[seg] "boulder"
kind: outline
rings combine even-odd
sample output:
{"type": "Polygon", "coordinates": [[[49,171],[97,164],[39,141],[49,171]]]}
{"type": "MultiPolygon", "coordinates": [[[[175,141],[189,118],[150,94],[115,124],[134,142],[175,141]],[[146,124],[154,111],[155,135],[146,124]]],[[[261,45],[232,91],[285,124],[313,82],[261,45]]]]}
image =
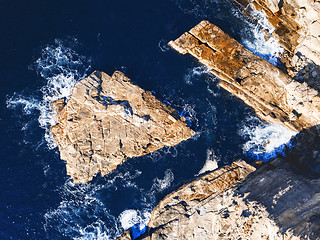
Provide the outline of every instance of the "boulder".
{"type": "Polygon", "coordinates": [[[156,99],[151,92],[145,91],[133,83],[122,73],[117,71],[111,76],[95,70],[91,75],[77,83],[68,99],[60,99],[54,102],[56,113],[56,125],[51,128],[51,132],[60,152],[60,158],[66,161],[67,174],[71,176],[75,183],[84,183],[89,181],[100,172],[103,176],[108,174],[128,158],[142,156],[167,146],[173,146],[193,136],[195,132],[187,126],[186,118],[180,116],[176,110],[156,99]]]}

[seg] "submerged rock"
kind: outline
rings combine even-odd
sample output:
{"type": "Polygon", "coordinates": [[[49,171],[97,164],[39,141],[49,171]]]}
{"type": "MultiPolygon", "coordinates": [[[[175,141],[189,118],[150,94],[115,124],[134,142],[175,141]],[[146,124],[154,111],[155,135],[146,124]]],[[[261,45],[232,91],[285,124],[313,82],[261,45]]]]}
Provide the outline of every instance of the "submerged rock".
{"type": "Polygon", "coordinates": [[[320,123],[320,99],[316,90],[311,88],[305,83],[299,83],[265,60],[255,55],[238,42],[230,37],[216,26],[207,21],[203,21],[176,40],[169,43],[172,48],[183,54],[189,53],[211,69],[212,73],[221,79],[219,84],[225,89],[241,99],[248,105],[253,107],[259,117],[269,122],[280,123],[289,128],[297,132],[316,125],[320,123]]]}
{"type": "Polygon", "coordinates": [[[89,181],[100,172],[104,175],[109,173],[128,158],[137,157],[150,153],[166,146],[173,146],[193,136],[194,132],[187,125],[184,118],[179,116],[176,110],[156,99],[151,92],[145,91],[130,81],[123,73],[116,71],[111,77],[102,72],[96,71],[76,84],[67,102],[63,99],[55,100],[56,118],[57,124],[50,129],[55,141],[58,145],[61,159],[66,161],[67,174],[71,176],[75,183],[84,183],[89,181]]]}

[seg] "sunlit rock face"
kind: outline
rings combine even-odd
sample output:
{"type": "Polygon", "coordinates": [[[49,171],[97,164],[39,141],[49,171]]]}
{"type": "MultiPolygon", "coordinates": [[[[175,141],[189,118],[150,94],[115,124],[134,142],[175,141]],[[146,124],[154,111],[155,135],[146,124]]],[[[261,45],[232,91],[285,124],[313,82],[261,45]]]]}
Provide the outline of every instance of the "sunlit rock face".
{"type": "Polygon", "coordinates": [[[288,72],[291,76],[293,76],[303,69],[310,61],[319,66],[320,66],[320,2],[312,0],[234,0],[244,7],[247,12],[252,8],[264,12],[269,21],[275,29],[272,35],[276,37],[281,45],[286,49],[285,53],[282,58],[282,61],[286,64],[288,72]]]}
{"type": "Polygon", "coordinates": [[[189,53],[211,69],[212,73],[221,79],[220,86],[241,99],[248,105],[253,107],[259,117],[267,121],[281,124],[297,132],[316,125],[320,123],[320,99],[316,90],[311,88],[305,83],[299,83],[265,60],[255,55],[238,42],[230,37],[216,26],[207,21],[203,21],[188,32],[184,33],[181,37],[169,43],[172,48],[183,54],[189,53]]]}
{"type": "Polygon", "coordinates": [[[156,99],[151,92],[145,91],[133,83],[122,73],[117,71],[112,76],[96,71],[76,84],[67,102],[63,99],[57,100],[54,105],[57,112],[56,119],[57,124],[51,128],[51,132],[59,148],[61,159],[66,161],[67,174],[77,183],[84,183],[90,181],[99,171],[103,175],[108,174],[128,158],[137,157],[150,153],[166,146],[173,146],[193,136],[194,132],[188,127],[184,117],[180,117],[176,110],[156,99]]]}
{"type": "Polygon", "coordinates": [[[320,232],[320,211],[319,207],[320,201],[318,190],[320,179],[310,179],[300,173],[285,161],[276,159],[255,172],[253,167],[243,162],[237,162],[204,175],[185,185],[162,200],[152,213],[149,225],[150,229],[146,234],[142,235],[141,239],[151,240],[156,239],[234,239],[275,239],[279,240],[310,239],[318,239],[320,232]]]}
{"type": "MultiPolygon", "coordinates": [[[[282,160],[276,159],[258,170],[242,161],[235,162],[230,166],[225,166],[214,171],[203,175],[191,182],[184,185],[174,192],[165,197],[152,212],[151,219],[148,225],[149,229],[139,239],[151,240],[156,239],[199,239],[203,240],[222,239],[275,239],[279,240],[310,239],[318,239],[320,232],[320,211],[319,207],[320,201],[318,190],[320,179],[311,179],[300,173],[289,164],[282,160]]],[[[120,239],[134,239],[128,230],[120,239]]]]}

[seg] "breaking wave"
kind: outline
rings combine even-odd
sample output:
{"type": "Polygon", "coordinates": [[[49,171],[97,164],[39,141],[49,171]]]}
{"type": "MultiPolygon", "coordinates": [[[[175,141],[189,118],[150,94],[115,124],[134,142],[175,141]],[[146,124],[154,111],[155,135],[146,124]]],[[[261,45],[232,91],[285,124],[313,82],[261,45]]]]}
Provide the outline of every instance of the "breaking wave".
{"type": "Polygon", "coordinates": [[[277,124],[263,122],[256,117],[249,117],[246,122],[239,131],[239,134],[248,141],[243,145],[243,150],[246,155],[255,160],[267,161],[273,158],[277,157],[277,154],[284,154],[284,150],[286,146],[290,148],[292,147],[291,138],[296,135],[296,132],[292,131],[281,125],[277,124]]]}
{"type": "Polygon", "coordinates": [[[253,9],[250,13],[250,17],[255,20],[254,23],[248,21],[248,28],[242,29],[242,34],[243,38],[242,43],[245,46],[255,54],[263,58],[272,64],[277,66],[279,57],[283,53],[284,49],[280,45],[276,39],[271,35],[274,30],[273,26],[268,22],[268,21],[265,13],[253,9]],[[249,30],[251,34],[247,34],[249,30]]]}
{"type": "Polygon", "coordinates": [[[35,111],[39,111],[39,116],[38,118],[39,126],[45,130],[45,138],[50,149],[56,147],[50,134],[50,126],[55,124],[54,115],[55,117],[55,112],[52,106],[52,102],[61,98],[67,98],[71,93],[71,91],[76,82],[85,77],[91,66],[90,63],[90,59],[80,55],[75,52],[72,47],[77,44],[77,40],[73,38],[72,42],[63,41],[56,39],[53,45],[49,45],[42,49],[40,58],[39,58],[28,68],[31,70],[35,70],[45,81],[45,85],[39,89],[43,96],[25,96],[21,94],[15,94],[11,97],[7,99],[7,108],[22,108],[24,114],[30,115],[35,111]]]}
{"type": "Polygon", "coordinates": [[[206,19],[219,26],[224,26],[226,22],[234,24],[230,28],[234,35],[238,35],[240,28],[240,35],[238,40],[245,46],[255,54],[265,59],[274,65],[278,65],[278,59],[283,50],[277,41],[272,35],[274,28],[269,23],[266,17],[265,13],[252,9],[249,17],[243,15],[242,9],[235,7],[232,1],[218,0],[197,0],[199,1],[191,0],[173,0],[184,13],[192,15],[201,19],[206,19]]]}

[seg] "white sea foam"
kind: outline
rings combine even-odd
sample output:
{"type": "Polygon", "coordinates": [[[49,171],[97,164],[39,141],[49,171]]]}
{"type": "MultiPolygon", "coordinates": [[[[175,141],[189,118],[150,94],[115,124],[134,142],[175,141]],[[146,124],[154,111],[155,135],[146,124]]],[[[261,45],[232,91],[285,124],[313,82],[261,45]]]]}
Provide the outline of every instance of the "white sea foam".
{"type": "Polygon", "coordinates": [[[16,107],[17,106],[21,106],[24,114],[29,115],[35,110],[37,110],[41,111],[41,106],[40,101],[37,100],[29,97],[29,98],[23,96],[18,94],[14,94],[13,96],[7,99],[7,107],[12,109],[16,107]]]}
{"type": "Polygon", "coordinates": [[[165,171],[165,175],[163,179],[156,178],[153,180],[153,184],[151,188],[152,191],[160,192],[169,187],[173,181],[174,179],[174,175],[170,169],[168,169],[165,171]]]}
{"type": "Polygon", "coordinates": [[[268,22],[267,18],[265,13],[255,10],[251,10],[250,17],[255,20],[256,23],[248,22],[248,28],[242,30],[242,39],[243,37],[242,44],[244,45],[254,53],[260,56],[268,61],[274,65],[277,65],[278,58],[283,51],[283,49],[275,38],[271,35],[274,30],[273,26],[268,22]],[[249,30],[252,34],[248,34],[249,30]],[[248,36],[252,36],[249,39],[248,36]]]}
{"type": "MultiPolygon", "coordinates": [[[[7,100],[7,107],[11,108],[22,107],[25,114],[31,114],[34,110],[38,110],[40,113],[38,120],[41,128],[45,129],[45,138],[47,141],[49,149],[55,147],[55,145],[49,131],[50,126],[54,125],[55,121],[54,119],[55,113],[52,107],[52,102],[61,98],[68,98],[75,83],[84,77],[90,68],[90,60],[78,54],[70,47],[66,47],[69,43],[65,44],[63,40],[55,40],[54,45],[49,45],[42,49],[41,55],[30,68],[36,70],[39,75],[45,80],[45,85],[40,90],[43,96],[31,97],[15,94],[7,100]]],[[[73,44],[75,44],[77,40],[73,39],[73,44]]]]}
{"type": "Polygon", "coordinates": [[[119,220],[123,229],[126,230],[137,224],[139,224],[139,227],[141,231],[148,223],[150,219],[151,215],[151,213],[150,212],[146,210],[142,211],[131,209],[129,209],[122,212],[119,217],[119,220]]]}
{"type": "Polygon", "coordinates": [[[103,221],[99,219],[93,223],[83,228],[80,228],[79,231],[80,237],[75,237],[74,240],[94,240],[92,239],[99,240],[107,240],[112,239],[108,233],[107,229],[103,221]]]}
{"type": "Polygon", "coordinates": [[[208,171],[212,171],[218,168],[218,164],[221,159],[216,155],[213,149],[207,149],[207,156],[206,161],[203,167],[198,173],[198,175],[202,174],[208,171]]]}
{"type": "Polygon", "coordinates": [[[243,150],[245,153],[249,153],[257,156],[266,154],[266,156],[271,153],[276,149],[281,146],[288,143],[292,137],[297,133],[283,126],[278,124],[268,123],[260,121],[257,117],[249,117],[246,122],[239,131],[239,134],[248,140],[243,146],[243,150]]]}
{"type": "Polygon", "coordinates": [[[121,225],[124,230],[126,230],[137,224],[139,224],[140,231],[141,230],[147,226],[151,216],[151,212],[154,206],[155,196],[154,198],[155,193],[161,192],[170,186],[174,179],[174,175],[170,169],[166,169],[164,177],[163,179],[157,178],[153,179],[153,183],[150,190],[145,194],[148,200],[149,199],[153,199],[145,208],[141,210],[133,209],[129,209],[125,210],[120,214],[118,218],[121,225]]]}

